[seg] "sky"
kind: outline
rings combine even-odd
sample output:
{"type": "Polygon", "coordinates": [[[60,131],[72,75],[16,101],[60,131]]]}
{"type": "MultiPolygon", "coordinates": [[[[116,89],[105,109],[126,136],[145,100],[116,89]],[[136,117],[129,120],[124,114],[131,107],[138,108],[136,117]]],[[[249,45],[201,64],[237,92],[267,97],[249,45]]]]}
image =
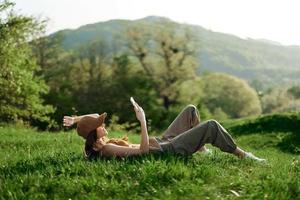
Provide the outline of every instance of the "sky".
{"type": "Polygon", "coordinates": [[[88,24],[115,19],[126,19],[133,20],[143,18],[151,15],[166,17],[177,22],[198,25],[210,30],[220,32],[232,34],[243,38],[262,39],[266,39],[278,42],[284,45],[300,45],[300,0],[11,0],[16,3],[15,9],[21,13],[44,19],[49,18],[47,30],[47,34],[63,29],[69,28],[74,29],[86,24],[88,24]]]}

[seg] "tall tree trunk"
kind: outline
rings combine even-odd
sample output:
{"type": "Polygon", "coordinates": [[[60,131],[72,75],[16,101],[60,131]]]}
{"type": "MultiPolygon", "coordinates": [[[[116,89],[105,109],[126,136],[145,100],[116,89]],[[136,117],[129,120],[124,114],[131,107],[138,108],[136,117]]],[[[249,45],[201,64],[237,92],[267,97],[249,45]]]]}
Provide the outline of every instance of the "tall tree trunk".
{"type": "Polygon", "coordinates": [[[170,97],[165,96],[163,96],[163,100],[164,108],[167,110],[169,110],[170,104],[171,106],[171,102],[169,98],[170,97]]]}

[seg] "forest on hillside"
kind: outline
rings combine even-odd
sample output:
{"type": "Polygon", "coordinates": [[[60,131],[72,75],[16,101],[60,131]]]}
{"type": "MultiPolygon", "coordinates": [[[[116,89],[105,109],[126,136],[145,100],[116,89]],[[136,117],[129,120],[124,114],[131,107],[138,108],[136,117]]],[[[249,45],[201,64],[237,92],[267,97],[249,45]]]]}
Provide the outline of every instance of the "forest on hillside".
{"type": "MultiPolygon", "coordinates": [[[[164,29],[171,26],[177,34],[188,30],[193,37],[189,39],[193,40],[193,45],[195,49],[195,57],[198,63],[196,67],[198,74],[202,74],[208,71],[214,71],[227,73],[246,80],[256,89],[261,90],[265,90],[271,87],[282,85],[299,84],[300,68],[300,46],[284,46],[278,43],[266,40],[243,39],[233,35],[216,32],[206,29],[200,26],[185,24],[181,24],[164,17],[149,16],[138,20],[111,20],[82,26],[76,29],[71,29],[63,30],[53,33],[48,37],[61,37],[61,42],[60,46],[67,51],[71,51],[83,46],[89,46],[98,41],[104,43],[106,47],[103,51],[108,55],[122,54],[130,51],[127,34],[128,30],[133,29],[139,29],[138,31],[143,32],[145,37],[150,32],[164,29]]],[[[150,36],[147,41],[152,41],[150,36]]]]}
{"type": "MultiPolygon", "coordinates": [[[[182,26],[169,20],[158,20],[152,25],[142,22],[127,26],[123,30],[121,39],[114,35],[110,35],[111,42],[104,36],[98,35],[96,39],[86,41],[81,38],[82,43],[66,49],[69,31],[62,31],[49,36],[43,35],[48,21],[42,21],[32,17],[22,15],[14,10],[14,3],[7,1],[0,1],[0,110],[0,121],[7,123],[24,123],[44,129],[56,130],[61,128],[61,120],[64,115],[76,115],[107,112],[111,121],[126,125],[127,129],[136,128],[136,120],[128,98],[132,96],[144,107],[150,128],[159,129],[166,127],[169,123],[186,104],[195,104],[200,109],[200,115],[203,120],[211,118],[219,119],[238,118],[277,112],[295,111],[300,109],[300,84],[294,81],[299,77],[292,79],[281,87],[276,84],[265,84],[264,77],[255,77],[250,81],[234,75],[229,71],[247,72],[248,68],[246,61],[238,63],[231,62],[220,49],[227,47],[235,57],[242,53],[241,47],[234,48],[219,41],[210,42],[211,48],[200,49],[198,44],[210,43],[188,26],[182,26]],[[203,66],[215,53],[219,54],[213,69],[226,65],[232,66],[226,73],[209,70],[203,66]],[[202,66],[204,71],[199,74],[202,66]]],[[[299,47],[294,47],[295,51],[289,47],[283,55],[292,56],[295,60],[299,58],[299,47]]],[[[296,69],[297,65],[291,62],[288,72],[294,75],[298,73],[300,69],[296,69]]],[[[280,78],[281,69],[275,67],[271,74],[277,72],[276,77],[280,78]]],[[[268,45],[269,51],[278,52],[280,48],[268,45]]],[[[268,72],[268,68],[261,67],[256,70],[268,72]]],[[[250,61],[254,53],[248,52],[250,61]]],[[[273,63],[281,60],[273,59],[273,63]]]]}

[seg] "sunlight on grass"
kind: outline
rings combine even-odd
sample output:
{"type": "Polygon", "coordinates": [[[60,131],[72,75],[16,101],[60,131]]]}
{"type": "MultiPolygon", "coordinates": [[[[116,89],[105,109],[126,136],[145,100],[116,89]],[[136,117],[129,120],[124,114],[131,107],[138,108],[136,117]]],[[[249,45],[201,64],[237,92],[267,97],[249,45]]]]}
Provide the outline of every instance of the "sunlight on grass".
{"type": "MultiPolygon", "coordinates": [[[[257,134],[236,137],[238,143],[244,148],[268,160],[267,164],[261,164],[246,160],[240,160],[213,147],[208,145],[213,151],[212,155],[197,153],[190,157],[149,155],[134,158],[118,159],[104,159],[93,161],[87,161],[83,159],[82,152],[84,142],[74,131],[55,133],[38,132],[34,130],[10,127],[2,127],[0,131],[1,137],[0,145],[1,167],[0,177],[1,185],[0,193],[1,199],[18,199],[22,198],[31,199],[68,198],[126,199],[154,198],[159,199],[233,199],[237,198],[250,199],[294,199],[299,198],[299,186],[300,169],[299,164],[300,160],[298,155],[283,152],[276,147],[281,138],[274,133],[261,135],[257,134]]],[[[139,134],[130,134],[131,142],[139,142],[139,134]]],[[[112,132],[109,136],[114,137],[122,136],[122,133],[112,132]]]]}

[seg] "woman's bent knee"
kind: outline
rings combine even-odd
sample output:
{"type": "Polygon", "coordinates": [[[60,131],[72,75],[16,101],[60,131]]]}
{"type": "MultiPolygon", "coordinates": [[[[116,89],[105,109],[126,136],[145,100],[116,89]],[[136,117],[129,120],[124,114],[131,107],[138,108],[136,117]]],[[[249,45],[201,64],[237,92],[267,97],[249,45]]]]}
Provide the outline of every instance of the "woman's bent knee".
{"type": "Polygon", "coordinates": [[[192,104],[188,104],[190,105],[187,105],[185,109],[192,111],[197,110],[196,106],[192,104]]]}
{"type": "Polygon", "coordinates": [[[210,123],[216,125],[220,124],[219,123],[218,121],[214,119],[211,119],[207,121],[210,123]]]}

